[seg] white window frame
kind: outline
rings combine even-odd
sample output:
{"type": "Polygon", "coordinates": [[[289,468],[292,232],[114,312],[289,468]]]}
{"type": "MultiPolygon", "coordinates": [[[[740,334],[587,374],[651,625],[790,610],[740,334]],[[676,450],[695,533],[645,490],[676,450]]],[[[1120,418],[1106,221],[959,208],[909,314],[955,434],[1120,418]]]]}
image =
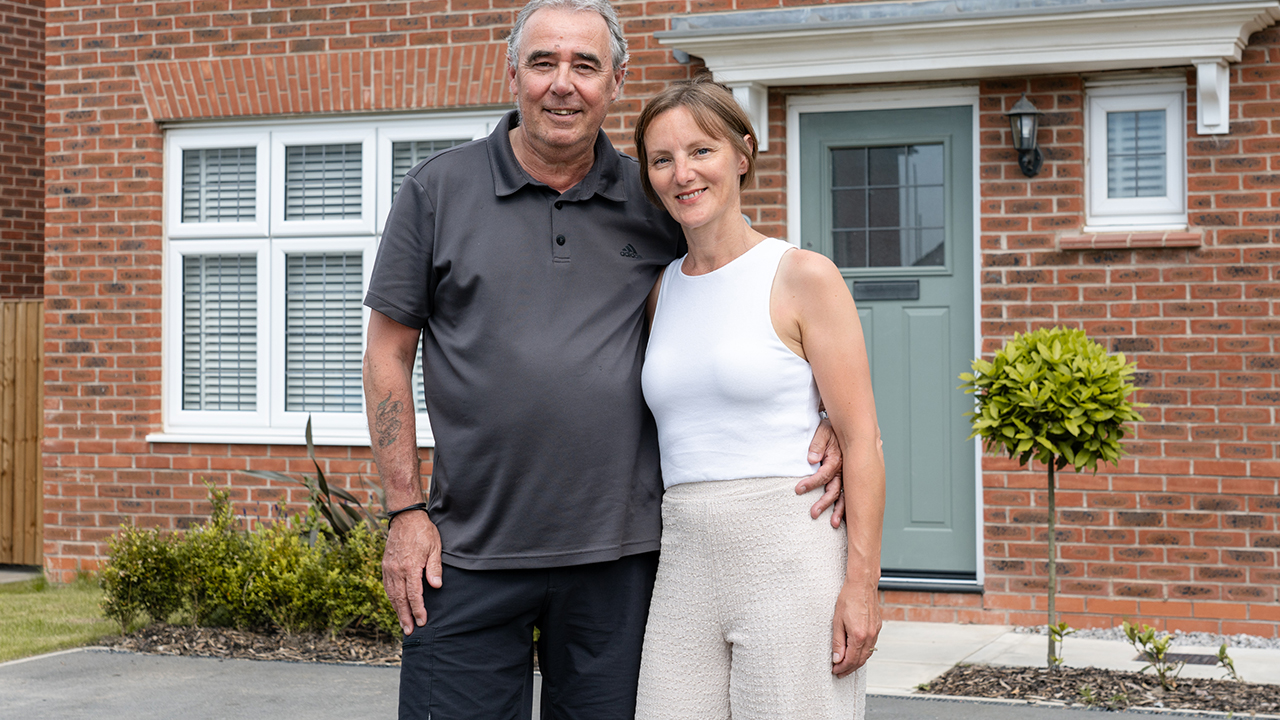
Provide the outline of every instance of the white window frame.
{"type": "Polygon", "coordinates": [[[1086,231],[1150,229],[1184,229],[1187,224],[1186,171],[1186,81],[1153,82],[1148,79],[1144,81],[1121,81],[1102,82],[1086,85],[1086,149],[1087,167],[1086,190],[1086,231]],[[1108,198],[1107,129],[1107,112],[1162,111],[1166,114],[1166,193],[1163,197],[1108,198]]]}
{"type": "Polygon", "coordinates": [[[491,132],[498,119],[490,113],[471,116],[457,116],[425,126],[420,121],[403,121],[380,126],[377,135],[377,164],[379,169],[376,181],[377,207],[377,231],[380,235],[385,230],[385,221],[390,209],[394,190],[390,169],[393,161],[393,145],[397,142],[446,140],[468,138],[473,140],[485,137],[491,132]]]}
{"type": "Polygon", "coordinates": [[[221,133],[210,135],[191,135],[171,134],[167,137],[164,168],[165,180],[167,228],[169,237],[265,237],[268,233],[268,209],[270,205],[269,182],[269,133],[256,130],[247,131],[233,128],[221,133]],[[246,222],[182,222],[182,168],[183,150],[252,147],[256,148],[256,197],[255,220],[246,222]]]}
{"type": "Polygon", "coordinates": [[[286,132],[273,132],[271,143],[271,195],[278,200],[270,206],[272,236],[317,236],[374,233],[375,199],[374,188],[377,166],[375,151],[375,129],[369,126],[351,128],[338,128],[296,129],[286,132]],[[335,144],[351,144],[357,142],[362,146],[362,176],[361,213],[359,218],[332,220],[285,220],[286,151],[290,147],[335,144]]]}
{"type": "Polygon", "coordinates": [[[269,286],[268,240],[234,240],[196,240],[170,244],[166,266],[169,297],[165,303],[167,310],[163,362],[166,369],[164,385],[168,408],[166,425],[175,430],[191,430],[210,427],[265,427],[268,423],[268,363],[261,357],[270,337],[270,323],[260,321],[257,328],[258,364],[256,371],[256,402],[254,411],[231,411],[187,410],[183,408],[183,317],[181,287],[183,275],[183,263],[186,256],[232,255],[254,254],[256,258],[259,318],[270,318],[272,314],[270,294],[262,291],[269,286]]]}
{"type": "MultiPolygon", "coordinates": [[[[271,268],[269,288],[272,306],[281,310],[270,315],[271,334],[270,339],[270,386],[274,391],[270,397],[270,424],[273,429],[293,429],[300,432],[305,429],[307,418],[312,417],[313,426],[342,431],[364,431],[367,427],[363,409],[354,413],[287,411],[284,390],[286,378],[286,318],[284,313],[286,282],[286,254],[311,254],[360,252],[362,256],[362,288],[368,287],[377,246],[376,238],[369,236],[340,238],[287,238],[273,240],[271,250],[271,268]]],[[[362,304],[362,346],[370,310],[362,304]]]]}
{"type": "MultiPolygon", "coordinates": [[[[392,142],[404,141],[481,138],[493,131],[506,109],[495,109],[423,116],[366,116],[357,121],[335,118],[300,123],[286,119],[230,123],[193,123],[167,129],[165,145],[165,245],[162,354],[164,430],[147,436],[149,442],[268,444],[303,445],[303,429],[310,415],[316,444],[365,446],[370,442],[364,412],[290,412],[285,410],[285,254],[298,252],[319,253],[360,251],[362,258],[362,284],[367,289],[392,192],[390,170],[392,142]],[[258,301],[256,407],[254,411],[183,410],[182,389],[183,260],[187,255],[251,254],[257,255],[258,301]],[[361,218],[342,221],[284,221],[283,214],[285,149],[288,145],[362,142],[362,175],[361,218]],[[254,222],[182,223],[182,150],[255,146],[257,150],[257,204],[254,222]]],[[[426,413],[416,413],[417,439],[421,448],[435,445],[426,413]]],[[[370,311],[361,305],[362,345],[365,341],[370,311]]]]}

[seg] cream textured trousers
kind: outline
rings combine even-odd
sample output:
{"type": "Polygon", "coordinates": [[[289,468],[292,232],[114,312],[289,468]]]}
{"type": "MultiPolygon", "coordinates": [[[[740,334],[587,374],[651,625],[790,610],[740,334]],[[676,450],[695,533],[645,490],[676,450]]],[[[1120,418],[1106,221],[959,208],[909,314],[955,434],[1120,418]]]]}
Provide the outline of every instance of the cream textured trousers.
{"type": "Polygon", "coordinates": [[[831,674],[831,626],[836,600],[845,575],[846,530],[831,528],[829,510],[815,521],[808,514],[821,489],[799,497],[793,490],[799,478],[767,478],[680,484],[666,490],[662,507],[663,529],[659,567],[645,635],[637,702],[636,720],[862,720],[865,710],[866,667],[840,680],[831,674]]]}

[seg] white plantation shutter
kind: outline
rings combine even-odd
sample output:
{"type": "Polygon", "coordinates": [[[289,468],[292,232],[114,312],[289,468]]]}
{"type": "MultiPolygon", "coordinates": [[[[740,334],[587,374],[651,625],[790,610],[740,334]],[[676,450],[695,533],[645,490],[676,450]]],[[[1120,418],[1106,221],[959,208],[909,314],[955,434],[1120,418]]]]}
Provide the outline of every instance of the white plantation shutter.
{"type": "Polygon", "coordinates": [[[394,199],[405,176],[412,168],[422,161],[445,149],[467,142],[467,139],[448,139],[444,140],[411,141],[397,142],[392,143],[392,160],[391,177],[392,199],[394,199]]]}
{"type": "Polygon", "coordinates": [[[358,143],[292,146],[286,148],[284,219],[288,221],[359,219],[362,214],[362,145],[358,143]]]}
{"type": "Polygon", "coordinates": [[[182,259],[182,405],[184,410],[253,411],[256,407],[257,337],[258,310],[257,265],[255,255],[189,255],[182,259]]]}
{"type": "Polygon", "coordinates": [[[257,149],[253,147],[235,148],[187,149],[182,151],[181,208],[182,222],[249,222],[255,220],[257,188],[257,149]]]}
{"type": "Polygon", "coordinates": [[[362,308],[362,253],[286,254],[285,323],[285,410],[291,412],[361,412],[362,308]]]}
{"type": "Polygon", "coordinates": [[[414,406],[417,413],[424,414],[428,411],[425,400],[425,387],[422,370],[421,349],[420,347],[413,371],[413,382],[414,406]]]}
{"type": "Polygon", "coordinates": [[[1107,120],[1108,197],[1117,198],[1158,197],[1166,195],[1166,113],[1162,110],[1129,112],[1108,112],[1107,120]]]}

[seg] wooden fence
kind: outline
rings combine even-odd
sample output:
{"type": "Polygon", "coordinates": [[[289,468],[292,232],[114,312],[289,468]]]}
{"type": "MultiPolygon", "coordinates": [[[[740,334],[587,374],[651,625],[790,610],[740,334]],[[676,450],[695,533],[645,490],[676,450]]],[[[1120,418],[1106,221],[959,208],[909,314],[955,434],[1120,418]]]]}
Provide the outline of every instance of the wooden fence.
{"type": "Polygon", "coordinates": [[[16,300],[0,300],[0,564],[42,565],[42,480],[41,441],[43,433],[43,301],[16,300]]]}

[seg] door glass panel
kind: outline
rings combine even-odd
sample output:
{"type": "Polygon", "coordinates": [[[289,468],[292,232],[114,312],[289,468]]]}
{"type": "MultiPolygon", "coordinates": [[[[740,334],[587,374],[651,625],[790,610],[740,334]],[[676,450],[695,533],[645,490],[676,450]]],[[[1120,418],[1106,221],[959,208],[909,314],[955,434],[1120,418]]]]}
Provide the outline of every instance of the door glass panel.
{"type": "Polygon", "coordinates": [[[865,232],[857,231],[838,231],[833,233],[833,260],[839,267],[866,267],[867,240],[865,232]]]}
{"type": "Polygon", "coordinates": [[[834,201],[833,206],[834,210],[833,229],[837,232],[852,228],[863,229],[867,228],[867,192],[862,189],[852,189],[850,190],[837,190],[833,191],[834,201]]]}
{"type": "Polygon", "coordinates": [[[896,267],[901,265],[900,261],[902,242],[902,233],[898,230],[874,230],[869,233],[869,240],[868,261],[865,267],[896,267]]]}
{"type": "Polygon", "coordinates": [[[851,268],[943,266],[945,258],[945,175],[943,143],[882,147],[834,148],[830,150],[832,173],[832,255],[838,266],[851,268]]]}

